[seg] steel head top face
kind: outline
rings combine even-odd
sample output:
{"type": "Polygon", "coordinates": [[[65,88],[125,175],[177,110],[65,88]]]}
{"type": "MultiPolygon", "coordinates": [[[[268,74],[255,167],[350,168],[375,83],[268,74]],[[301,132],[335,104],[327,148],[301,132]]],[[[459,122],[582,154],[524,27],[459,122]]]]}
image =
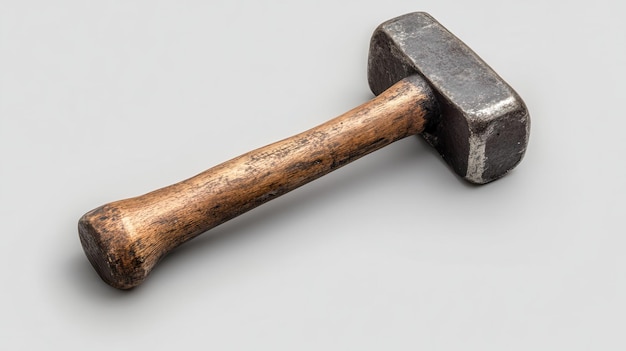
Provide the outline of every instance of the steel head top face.
{"type": "Polygon", "coordinates": [[[514,90],[468,47],[429,15],[425,13],[412,13],[385,22],[377,28],[372,37],[368,65],[368,79],[371,90],[377,95],[401,79],[414,74],[422,76],[434,90],[442,113],[423,134],[424,138],[439,151],[442,156],[458,174],[473,183],[482,184],[500,178],[520,162],[525,152],[529,134],[530,118],[524,103],[514,90]]]}

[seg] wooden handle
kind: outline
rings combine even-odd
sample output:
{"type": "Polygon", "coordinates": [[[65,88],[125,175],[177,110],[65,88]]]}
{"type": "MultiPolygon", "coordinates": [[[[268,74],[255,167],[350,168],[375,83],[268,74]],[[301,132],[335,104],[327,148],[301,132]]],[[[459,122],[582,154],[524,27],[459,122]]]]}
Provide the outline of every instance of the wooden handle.
{"type": "Polygon", "coordinates": [[[401,81],[374,99],[340,116],[314,128],[289,138],[249,152],[181,182],[137,197],[106,204],[85,214],[79,221],[79,235],[86,255],[102,279],[116,288],[127,289],[139,285],[160,259],[178,245],[230,219],[313,180],[367,154],[402,138],[419,133],[424,129],[427,116],[435,103],[430,89],[419,77],[411,77],[401,81]]]}

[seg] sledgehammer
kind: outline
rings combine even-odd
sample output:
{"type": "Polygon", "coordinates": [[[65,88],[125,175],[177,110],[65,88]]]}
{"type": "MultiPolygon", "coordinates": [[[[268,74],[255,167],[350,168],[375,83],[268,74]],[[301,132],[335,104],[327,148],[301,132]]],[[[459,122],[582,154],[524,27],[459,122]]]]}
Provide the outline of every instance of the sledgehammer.
{"type": "Polygon", "coordinates": [[[162,257],[182,243],[220,224],[393,142],[412,135],[421,134],[442,156],[457,174],[472,183],[483,184],[500,178],[520,162],[527,147],[530,122],[528,111],[517,93],[471,50],[427,13],[411,13],[383,23],[375,31],[371,40],[368,64],[368,79],[371,90],[378,97],[325,123],[299,134],[247,153],[209,169],[191,178],[144,195],[107,204],[88,212],[79,220],[78,229],[81,242],[88,259],[102,279],[116,288],[129,289],[141,283],[162,257]]]}

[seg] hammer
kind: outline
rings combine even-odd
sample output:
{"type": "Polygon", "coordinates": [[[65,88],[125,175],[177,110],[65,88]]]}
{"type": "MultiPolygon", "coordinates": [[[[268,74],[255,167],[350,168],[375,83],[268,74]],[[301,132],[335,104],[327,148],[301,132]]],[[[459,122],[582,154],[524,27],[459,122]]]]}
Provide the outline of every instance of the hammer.
{"type": "Polygon", "coordinates": [[[323,124],[291,137],[249,152],[207,170],[191,178],[144,195],[106,204],[85,214],[78,223],[80,241],[90,262],[103,280],[115,288],[128,289],[141,284],[161,258],[177,246],[220,224],[393,142],[412,135],[420,134],[434,147],[457,174],[473,184],[484,184],[502,177],[522,160],[528,142],[530,119],[525,104],[513,89],[470,49],[427,13],[420,12],[407,14],[385,22],[376,29],[371,39],[368,63],[368,81],[375,98],[323,124]]]}

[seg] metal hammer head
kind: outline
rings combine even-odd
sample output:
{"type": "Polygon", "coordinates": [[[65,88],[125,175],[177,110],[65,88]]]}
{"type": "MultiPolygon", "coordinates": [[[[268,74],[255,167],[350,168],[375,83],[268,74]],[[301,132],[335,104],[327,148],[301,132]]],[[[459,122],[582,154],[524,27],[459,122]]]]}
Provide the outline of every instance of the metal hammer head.
{"type": "Polygon", "coordinates": [[[440,106],[441,115],[435,118],[422,136],[437,149],[442,156],[458,174],[473,183],[482,184],[492,181],[504,175],[521,161],[528,141],[530,120],[525,104],[513,89],[470,49],[428,14],[420,12],[401,16],[381,24],[375,31],[372,37],[368,65],[368,79],[371,90],[377,95],[407,76],[418,74],[428,82],[434,91],[440,106]]]}

